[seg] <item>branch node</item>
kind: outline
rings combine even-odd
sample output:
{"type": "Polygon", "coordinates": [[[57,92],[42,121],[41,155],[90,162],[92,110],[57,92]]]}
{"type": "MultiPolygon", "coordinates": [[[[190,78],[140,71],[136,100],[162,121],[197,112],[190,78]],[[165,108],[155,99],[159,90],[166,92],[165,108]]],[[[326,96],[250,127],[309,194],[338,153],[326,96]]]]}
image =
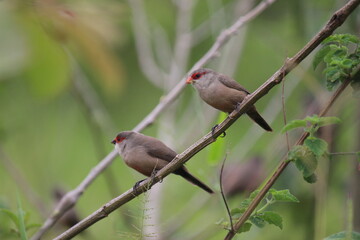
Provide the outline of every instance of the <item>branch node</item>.
{"type": "Polygon", "coordinates": [[[100,213],[101,211],[101,217],[108,217],[108,214],[106,210],[106,205],[104,205],[101,210],[100,213]]]}

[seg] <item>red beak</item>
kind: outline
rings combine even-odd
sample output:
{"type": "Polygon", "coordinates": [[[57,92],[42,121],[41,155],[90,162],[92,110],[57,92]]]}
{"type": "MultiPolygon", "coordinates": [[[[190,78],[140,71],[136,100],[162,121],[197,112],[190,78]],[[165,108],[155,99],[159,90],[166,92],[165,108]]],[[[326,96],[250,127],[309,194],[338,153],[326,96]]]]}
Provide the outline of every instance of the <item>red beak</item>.
{"type": "Polygon", "coordinates": [[[114,139],[115,140],[111,141],[112,144],[116,144],[116,140],[114,139]]]}
{"type": "Polygon", "coordinates": [[[188,77],[190,78],[187,78],[186,83],[187,84],[191,84],[193,81],[192,77],[188,77]]]}

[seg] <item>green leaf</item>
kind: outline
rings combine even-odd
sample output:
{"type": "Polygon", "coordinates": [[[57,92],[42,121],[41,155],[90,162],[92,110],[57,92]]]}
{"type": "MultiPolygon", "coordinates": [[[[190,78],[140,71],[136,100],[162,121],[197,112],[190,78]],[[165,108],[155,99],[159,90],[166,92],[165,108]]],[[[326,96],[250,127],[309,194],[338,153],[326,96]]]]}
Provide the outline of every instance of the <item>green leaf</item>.
{"type": "Polygon", "coordinates": [[[330,36],[325,39],[322,43],[322,44],[326,44],[336,42],[337,44],[340,40],[340,35],[338,34],[334,34],[330,36]]]}
{"type": "Polygon", "coordinates": [[[1,207],[0,212],[2,212],[11,219],[11,220],[15,225],[18,229],[19,227],[19,223],[17,215],[11,211],[7,209],[2,209],[1,207]]]}
{"type": "Polygon", "coordinates": [[[271,193],[274,199],[275,200],[281,202],[294,202],[298,203],[300,201],[293,195],[292,195],[288,189],[282,190],[280,190],[270,189],[270,193],[271,193]]]}
{"type": "Polygon", "coordinates": [[[319,127],[328,125],[337,124],[341,122],[341,120],[339,118],[335,117],[320,117],[317,123],[317,124],[319,127]]]}
{"type": "Polygon", "coordinates": [[[295,145],[297,146],[293,146],[288,153],[287,160],[285,161],[296,161],[298,157],[298,155],[297,157],[299,150],[300,152],[303,147],[304,146],[299,145],[295,145]]]}
{"type": "Polygon", "coordinates": [[[360,39],[355,35],[349,34],[344,34],[341,36],[342,40],[343,40],[347,42],[351,42],[357,44],[359,44],[360,43],[360,39]]]}
{"type": "Polygon", "coordinates": [[[330,91],[332,91],[335,86],[338,85],[339,82],[337,81],[334,82],[328,81],[327,80],[326,85],[327,89],[330,91]]]}
{"type": "Polygon", "coordinates": [[[323,72],[324,73],[327,80],[327,81],[334,82],[338,81],[341,75],[341,68],[340,70],[338,66],[334,66],[326,68],[323,72]]]}
{"type": "Polygon", "coordinates": [[[312,175],[305,177],[303,177],[306,182],[311,183],[311,184],[316,182],[317,181],[317,177],[316,174],[312,174],[312,175]]]}
{"type": "Polygon", "coordinates": [[[314,154],[309,150],[302,150],[299,155],[295,162],[296,167],[301,171],[304,177],[307,177],[312,175],[316,169],[317,167],[317,160],[314,154]]]}
{"type": "Polygon", "coordinates": [[[322,44],[327,44],[333,42],[335,42],[339,44],[346,45],[351,42],[356,44],[360,43],[360,41],[358,37],[354,35],[350,34],[334,34],[330,36],[323,41],[322,44]]]}
{"type": "Polygon", "coordinates": [[[245,209],[250,205],[251,201],[252,200],[248,198],[244,200],[240,203],[240,209],[245,209]]]}
{"type": "Polygon", "coordinates": [[[345,69],[350,69],[352,68],[355,61],[354,61],[350,59],[344,59],[341,63],[341,67],[345,69]]]}
{"type": "Polygon", "coordinates": [[[245,211],[246,208],[233,208],[235,209],[231,209],[230,214],[232,217],[237,218],[241,216],[245,211]]]}
{"type": "Polygon", "coordinates": [[[266,211],[266,212],[261,213],[262,217],[262,219],[268,223],[276,226],[280,228],[281,230],[283,227],[283,223],[282,225],[283,220],[281,216],[278,213],[270,211],[266,211]]]}
{"type": "Polygon", "coordinates": [[[320,120],[320,117],[317,115],[315,114],[311,116],[306,116],[308,117],[304,118],[304,120],[309,122],[313,125],[317,124],[320,120]]]}
{"type": "Polygon", "coordinates": [[[239,229],[237,232],[238,233],[247,232],[251,229],[252,225],[250,222],[245,222],[239,229]]]}
{"type": "Polygon", "coordinates": [[[337,48],[333,54],[333,58],[336,57],[340,60],[347,56],[348,50],[348,48],[344,46],[341,46],[337,48]]]}
{"type": "Polygon", "coordinates": [[[306,120],[300,120],[296,119],[298,120],[294,120],[285,125],[281,131],[281,133],[284,133],[290,130],[301,127],[306,127],[306,120]]]}
{"type": "Polygon", "coordinates": [[[26,225],[26,229],[27,231],[34,228],[38,228],[42,226],[42,224],[37,223],[34,223],[26,225]]]}
{"type": "Polygon", "coordinates": [[[260,228],[263,228],[266,224],[265,220],[263,219],[262,214],[257,214],[255,215],[250,217],[249,219],[251,222],[252,223],[256,226],[260,228]]]}
{"type": "Polygon", "coordinates": [[[349,239],[354,240],[360,240],[360,233],[356,232],[354,232],[354,231],[350,233],[350,234],[346,232],[344,231],[342,232],[340,232],[329,236],[324,239],[325,240],[348,240],[347,236],[349,235],[347,234],[349,234],[351,238],[349,239]]]}
{"type": "Polygon", "coordinates": [[[331,49],[329,45],[325,45],[327,46],[322,47],[316,54],[314,57],[313,64],[313,69],[315,70],[317,66],[318,66],[321,61],[323,61],[324,57],[328,54],[331,49]]]}
{"type": "Polygon", "coordinates": [[[325,141],[321,139],[313,137],[309,137],[304,141],[304,145],[306,145],[312,152],[313,153],[317,156],[321,156],[325,154],[327,150],[328,146],[328,143],[325,141]]]}
{"type": "Polygon", "coordinates": [[[25,240],[29,239],[27,237],[25,223],[24,216],[25,214],[22,208],[21,201],[19,195],[20,194],[17,194],[17,198],[18,212],[19,230],[21,238],[21,240],[25,240]]]}
{"type": "Polygon", "coordinates": [[[254,191],[250,194],[249,199],[252,200],[257,196],[260,191],[260,189],[258,189],[254,191]]]}
{"type": "Polygon", "coordinates": [[[288,161],[294,161],[295,165],[302,173],[304,178],[312,175],[316,169],[317,165],[317,159],[316,157],[308,147],[304,145],[297,145],[290,150],[288,154],[288,161]]]}

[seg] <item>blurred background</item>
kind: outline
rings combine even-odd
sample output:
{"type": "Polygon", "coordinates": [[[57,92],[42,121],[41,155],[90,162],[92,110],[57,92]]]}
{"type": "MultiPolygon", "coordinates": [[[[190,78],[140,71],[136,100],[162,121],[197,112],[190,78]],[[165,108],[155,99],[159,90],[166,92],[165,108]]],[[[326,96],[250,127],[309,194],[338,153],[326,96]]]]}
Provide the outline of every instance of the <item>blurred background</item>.
{"type": "MultiPolygon", "coordinates": [[[[134,128],[186,74],[196,61],[202,57],[215,41],[220,32],[260,2],[252,0],[209,0],[203,1],[181,0],[164,1],[158,0],[146,1],[140,0],[116,1],[74,0],[70,1],[42,0],[33,1],[2,0],[0,7],[0,207],[16,212],[18,198],[22,203],[22,209],[28,213],[28,222],[42,224],[62,194],[76,187],[96,164],[113,149],[111,141],[118,132],[134,128]]],[[[206,67],[230,75],[251,92],[255,90],[283,64],[286,58],[291,56],[304,46],[329,19],[334,11],[346,3],[341,0],[296,0],[290,1],[278,0],[255,19],[241,29],[206,67]]],[[[150,191],[127,204],[74,239],[222,239],[226,233],[216,222],[228,218],[220,194],[210,196],[177,176],[168,177],[150,191]]],[[[352,213],[354,230],[360,231],[360,174],[355,156],[338,156],[321,161],[317,170],[318,180],[315,184],[307,184],[297,170],[291,164],[276,183],[276,189],[289,189],[301,202],[297,204],[278,204],[271,208],[283,215],[283,231],[272,225],[260,229],[253,227],[250,232],[239,235],[236,239],[319,239],[347,228],[352,213]],[[348,208],[350,198],[354,208],[348,208]]],[[[274,133],[266,133],[246,116],[242,117],[227,131],[227,135],[202,151],[186,164],[190,172],[219,192],[219,171],[223,158],[228,155],[223,178],[230,208],[236,208],[244,198],[269,176],[287,151],[286,138],[280,131],[284,124],[281,103],[281,86],[277,86],[256,104],[258,110],[274,129],[274,133]]],[[[193,87],[187,86],[180,96],[143,133],[160,139],[180,153],[226,117],[202,102],[193,87]]],[[[45,235],[44,239],[50,239],[67,229],[76,217],[82,219],[110,200],[132,187],[143,176],[128,168],[118,156],[113,163],[81,196],[70,219],[61,221],[45,235]]],[[[320,68],[315,72],[311,66],[313,53],[286,77],[284,98],[288,121],[317,113],[331,95],[326,89],[320,68]]],[[[352,89],[347,89],[332,109],[330,115],[339,117],[343,121],[339,125],[323,128],[319,134],[329,142],[330,152],[358,151],[360,147],[359,99],[352,97],[352,89]]],[[[336,32],[359,35],[360,17],[358,8],[336,32]]],[[[15,227],[6,214],[0,212],[0,239],[17,239],[10,229],[15,227]]],[[[292,131],[289,136],[292,145],[300,135],[301,131],[292,131]]],[[[38,229],[34,228],[28,231],[29,237],[38,229]]]]}

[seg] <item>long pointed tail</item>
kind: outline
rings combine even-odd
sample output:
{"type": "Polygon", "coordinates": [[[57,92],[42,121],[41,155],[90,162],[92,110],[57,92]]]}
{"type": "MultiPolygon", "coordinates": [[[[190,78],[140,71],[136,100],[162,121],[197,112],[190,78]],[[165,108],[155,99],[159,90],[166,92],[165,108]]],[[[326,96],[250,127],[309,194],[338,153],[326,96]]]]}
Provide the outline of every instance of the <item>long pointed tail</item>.
{"type": "Polygon", "coordinates": [[[255,107],[252,107],[251,109],[246,112],[249,117],[265,130],[268,131],[272,131],[272,129],[268,124],[257,111],[255,107]]]}
{"type": "Polygon", "coordinates": [[[181,176],[187,180],[191,183],[201,188],[207,192],[211,194],[214,193],[212,189],[207,186],[207,185],[203,183],[198,179],[189,173],[185,167],[183,167],[172,173],[174,173],[181,176]]]}

